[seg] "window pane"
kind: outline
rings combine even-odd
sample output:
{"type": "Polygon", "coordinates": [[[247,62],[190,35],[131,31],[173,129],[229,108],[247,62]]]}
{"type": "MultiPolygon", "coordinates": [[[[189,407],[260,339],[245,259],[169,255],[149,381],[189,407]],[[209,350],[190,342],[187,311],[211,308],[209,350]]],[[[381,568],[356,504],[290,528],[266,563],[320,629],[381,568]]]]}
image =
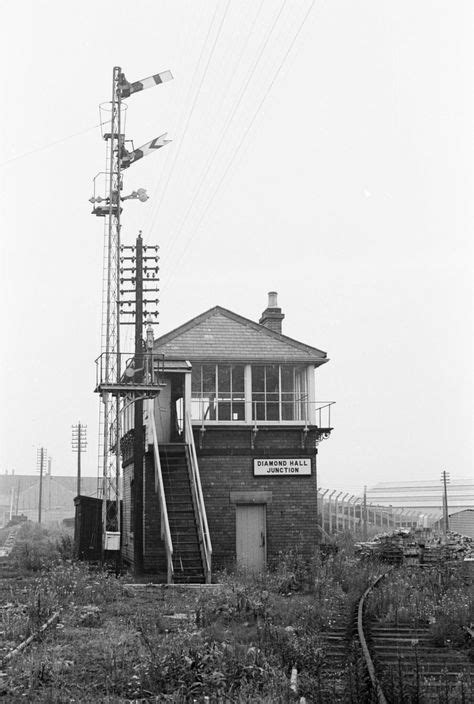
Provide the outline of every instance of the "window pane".
{"type": "Polygon", "coordinates": [[[287,403],[293,403],[295,399],[295,394],[293,393],[283,393],[282,392],[281,397],[282,402],[287,403]]]}
{"type": "Polygon", "coordinates": [[[218,412],[218,417],[219,421],[227,421],[231,420],[231,403],[227,402],[219,401],[218,412]]]}
{"type": "Polygon", "coordinates": [[[244,421],[245,419],[245,404],[240,402],[238,403],[234,402],[232,405],[232,420],[237,421],[244,421]]]}
{"type": "Polygon", "coordinates": [[[234,365],[232,368],[232,389],[233,393],[239,393],[243,394],[244,390],[244,365],[234,365]]]}
{"type": "Polygon", "coordinates": [[[294,367],[290,365],[281,365],[281,384],[283,392],[294,392],[294,367]]]}
{"type": "Polygon", "coordinates": [[[202,403],[203,401],[203,410],[204,420],[216,420],[216,409],[215,394],[208,394],[207,397],[203,398],[202,403]]]}
{"type": "Polygon", "coordinates": [[[201,377],[202,369],[201,365],[196,365],[198,366],[192,368],[192,393],[197,394],[201,392],[201,377]]]}
{"type": "Polygon", "coordinates": [[[301,399],[306,397],[307,390],[306,385],[306,368],[303,366],[298,366],[295,371],[295,384],[298,397],[301,399]]]}
{"type": "Polygon", "coordinates": [[[266,388],[267,394],[270,392],[279,392],[279,365],[269,365],[265,367],[266,375],[266,388]]]}
{"type": "Polygon", "coordinates": [[[211,392],[215,392],[216,380],[216,373],[215,365],[202,365],[203,381],[203,392],[206,393],[211,392]]]}
{"type": "Polygon", "coordinates": [[[264,366],[252,366],[252,390],[255,392],[264,392],[264,366]]]}
{"type": "Polygon", "coordinates": [[[279,419],[279,405],[280,404],[276,403],[267,402],[267,420],[272,421],[278,421],[279,419]]]}
{"type": "Polygon", "coordinates": [[[202,420],[202,405],[200,397],[199,399],[192,398],[191,403],[191,413],[192,419],[197,420],[202,420]]]}
{"type": "Polygon", "coordinates": [[[230,392],[230,375],[231,369],[230,365],[222,365],[218,364],[218,390],[220,395],[222,391],[223,392],[230,392]]]}
{"type": "Polygon", "coordinates": [[[282,420],[294,420],[294,404],[292,403],[287,403],[283,402],[282,405],[282,420]]]}

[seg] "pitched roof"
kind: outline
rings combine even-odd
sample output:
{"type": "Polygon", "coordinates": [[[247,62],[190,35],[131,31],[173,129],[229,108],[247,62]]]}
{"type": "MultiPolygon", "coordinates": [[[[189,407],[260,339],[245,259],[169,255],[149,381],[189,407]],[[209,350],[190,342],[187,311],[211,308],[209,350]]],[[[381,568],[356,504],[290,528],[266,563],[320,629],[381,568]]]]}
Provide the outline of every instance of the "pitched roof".
{"type": "Polygon", "coordinates": [[[266,327],[219,306],[215,306],[184,324],[155,340],[155,351],[163,354],[170,359],[186,359],[192,361],[233,361],[260,362],[288,362],[312,364],[318,366],[328,361],[327,353],[278,333],[266,327]]]}

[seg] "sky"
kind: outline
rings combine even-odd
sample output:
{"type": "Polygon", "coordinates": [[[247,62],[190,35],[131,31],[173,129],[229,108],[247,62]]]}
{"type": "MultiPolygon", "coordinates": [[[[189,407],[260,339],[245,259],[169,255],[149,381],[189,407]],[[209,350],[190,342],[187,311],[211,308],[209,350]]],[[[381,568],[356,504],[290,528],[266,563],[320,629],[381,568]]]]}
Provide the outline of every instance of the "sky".
{"type": "Polygon", "coordinates": [[[35,473],[38,447],[47,447],[53,474],[75,474],[76,458],[71,449],[71,425],[87,424],[89,446],[83,461],[83,473],[96,475],[99,399],[93,392],[100,341],[104,221],[91,215],[92,180],[104,168],[105,144],[101,138],[98,105],[111,100],[112,68],[120,65],[131,82],[170,68],[175,80],[129,98],[125,131],[136,147],[167,131],[173,142],[125,172],[124,192],[145,187],[151,199],[126,203],[121,239],[132,244],[141,229],[146,243],[160,245],[160,322],[157,337],[217,304],[256,321],[267,304],[267,291],[275,290],[284,313],[283,333],[326,351],[331,361],[316,371],[317,398],[336,401],[332,438],[319,445],[319,485],[356,491],[379,482],[437,478],[444,468],[454,477],[472,477],[473,324],[472,285],[474,7],[470,0],[201,0],[113,1],[3,0],[0,51],[3,91],[0,115],[0,171],[2,386],[0,472],[35,473]]]}

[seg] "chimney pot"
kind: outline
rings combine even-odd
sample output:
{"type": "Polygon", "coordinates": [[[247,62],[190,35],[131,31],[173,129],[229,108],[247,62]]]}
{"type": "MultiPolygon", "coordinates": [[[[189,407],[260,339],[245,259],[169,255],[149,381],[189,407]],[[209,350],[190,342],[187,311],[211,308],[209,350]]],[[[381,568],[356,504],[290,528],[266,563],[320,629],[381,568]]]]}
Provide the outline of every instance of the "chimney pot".
{"type": "Polygon", "coordinates": [[[278,307],[277,300],[277,292],[273,291],[272,291],[268,293],[268,308],[274,308],[278,307]]]}

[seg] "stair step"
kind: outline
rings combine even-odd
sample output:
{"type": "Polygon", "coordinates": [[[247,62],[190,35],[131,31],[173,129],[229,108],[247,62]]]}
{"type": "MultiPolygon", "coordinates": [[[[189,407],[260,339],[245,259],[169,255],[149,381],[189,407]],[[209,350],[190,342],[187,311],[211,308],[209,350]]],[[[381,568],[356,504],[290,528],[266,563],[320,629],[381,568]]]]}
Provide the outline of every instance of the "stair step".
{"type": "Polygon", "coordinates": [[[162,474],[173,546],[173,562],[174,572],[173,581],[177,583],[201,583],[205,581],[201,555],[198,531],[196,524],[191,485],[188,466],[188,457],[184,444],[169,444],[160,446],[160,457],[162,468],[162,474]]]}
{"type": "Polygon", "coordinates": [[[200,554],[199,547],[199,543],[196,537],[196,539],[192,541],[182,542],[178,540],[173,540],[174,551],[181,551],[192,552],[199,555],[200,554]]]}
{"type": "Polygon", "coordinates": [[[175,574],[173,578],[174,583],[179,584],[205,584],[205,579],[203,573],[202,575],[185,577],[179,577],[175,574]]]}

